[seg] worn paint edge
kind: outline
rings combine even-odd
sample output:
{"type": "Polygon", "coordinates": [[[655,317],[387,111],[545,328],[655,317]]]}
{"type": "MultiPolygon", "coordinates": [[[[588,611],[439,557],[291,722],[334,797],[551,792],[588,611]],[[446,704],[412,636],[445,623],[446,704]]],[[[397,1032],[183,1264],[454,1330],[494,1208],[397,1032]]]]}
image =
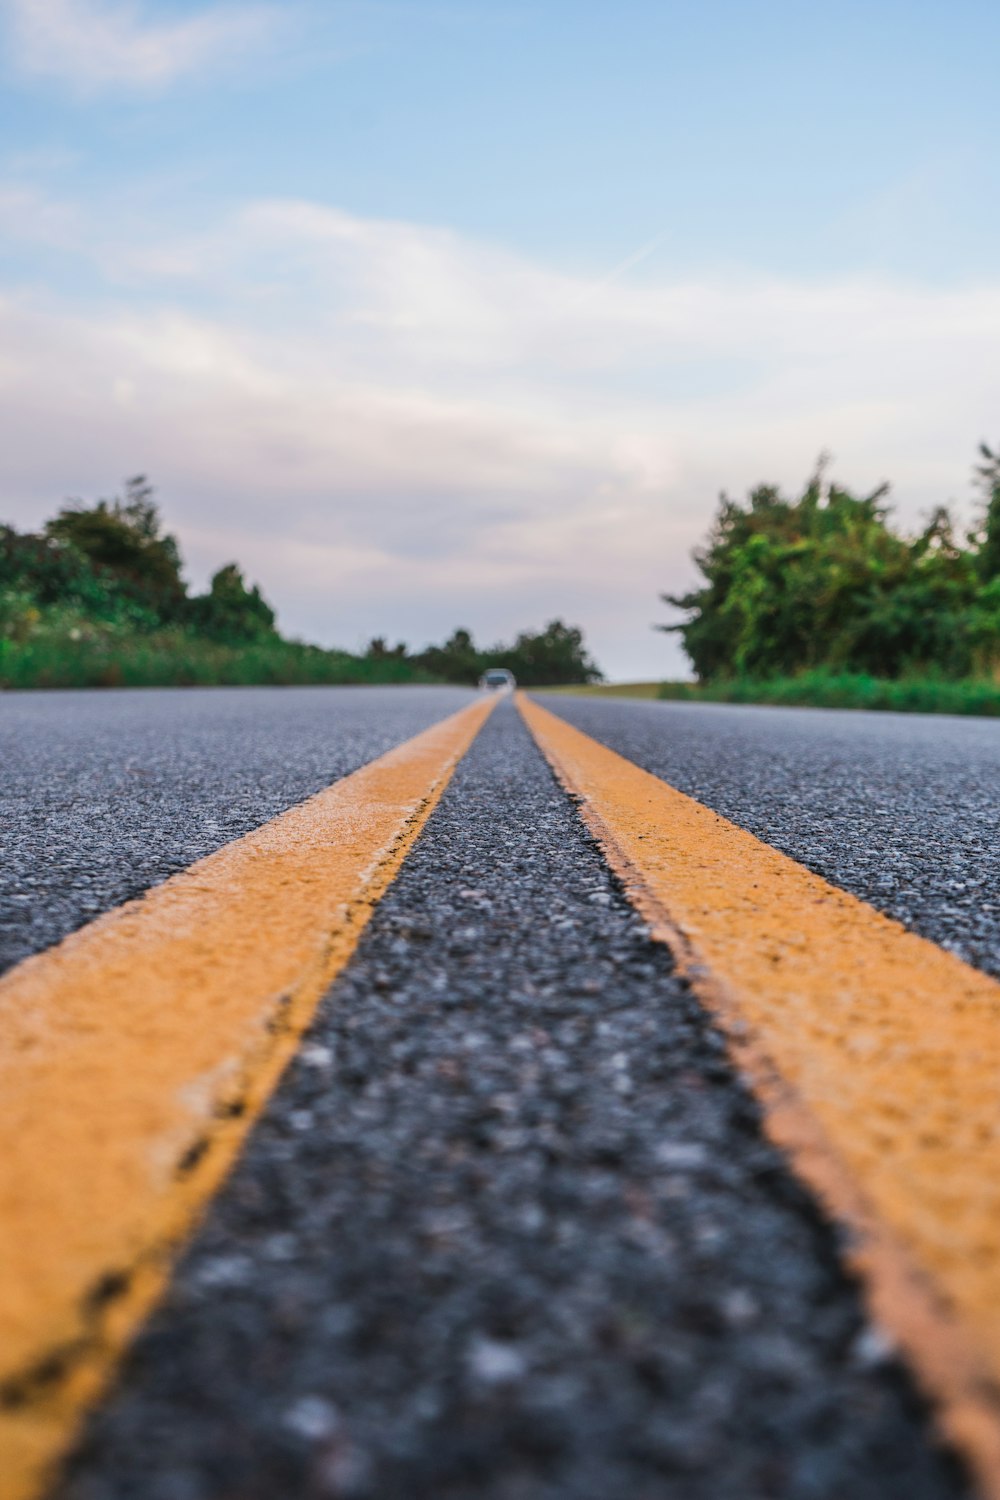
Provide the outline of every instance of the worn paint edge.
{"type": "MultiPolygon", "coordinates": [[[[289,1063],[324,994],[349,960],[376,905],[388,889],[441,798],[453,774],[496,704],[492,697],[470,705],[331,785],[338,788],[387,761],[400,758],[427,735],[450,730],[449,745],[425,794],[401,824],[390,845],[366,873],[314,972],[301,975],[287,1003],[274,1013],[265,1044],[245,1053],[237,1077],[229,1080],[214,1109],[210,1133],[200,1145],[191,1170],[181,1176],[163,1207],[157,1232],[128,1266],[114,1268],[117,1281],[104,1299],[91,1298],[80,1310],[80,1330],[60,1345],[39,1351],[39,1357],[23,1375],[24,1393],[11,1400],[18,1379],[6,1380],[0,1394],[0,1500],[27,1500],[48,1492],[89,1411],[108,1390],[123,1354],[168,1288],[175,1260],[228,1175],[246,1139],[289,1063]],[[231,1099],[239,1099],[238,1113],[225,1107],[231,1099]]],[[[206,861],[200,861],[139,897],[89,923],[107,928],[122,913],[155,905],[158,892],[192,878],[206,861]]],[[[38,966],[88,933],[84,927],[53,948],[9,970],[6,980],[27,965],[38,966]]],[[[240,838],[206,858],[213,861],[244,842],[240,838]]],[[[305,804],[298,804],[263,826],[265,830],[305,804]]]]}
{"type": "Polygon", "coordinates": [[[891,1332],[909,1361],[942,1437],[962,1455],[984,1500],[1000,1500],[1000,1401],[991,1375],[931,1281],[869,1203],[799,1091],[778,1070],[762,1042],[748,1031],[737,991],[714,973],[618,839],[615,829],[575,781],[548,730],[547,719],[617,759],[631,763],[519,693],[517,705],[535,741],[634,906],[647,923],[652,938],[670,947],[678,972],[721,1025],[731,1059],[760,1102],[764,1130],[839,1229],[838,1252],[857,1279],[874,1320],[891,1332]]]}

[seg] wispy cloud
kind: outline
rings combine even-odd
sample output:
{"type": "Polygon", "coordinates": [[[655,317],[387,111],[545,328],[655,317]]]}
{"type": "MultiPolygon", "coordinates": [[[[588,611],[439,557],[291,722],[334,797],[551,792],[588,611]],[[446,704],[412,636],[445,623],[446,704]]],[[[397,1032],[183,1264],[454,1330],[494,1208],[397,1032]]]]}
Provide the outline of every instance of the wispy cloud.
{"type": "Polygon", "coordinates": [[[35,247],[53,247],[61,249],[74,243],[82,227],[82,220],[74,206],[48,194],[41,189],[14,181],[9,183],[0,181],[0,239],[9,243],[21,241],[35,247]]]}
{"type": "Polygon", "coordinates": [[[604,275],[587,288],[581,300],[586,300],[598,294],[605,288],[618,281],[631,270],[651,257],[671,236],[671,230],[664,230],[632,251],[615,265],[604,275]]]}
{"type": "Polygon", "coordinates": [[[186,233],[162,222],[137,224],[109,209],[0,195],[0,206],[47,245],[62,232],[105,280],[101,302],[0,289],[0,513],[36,520],[64,493],[101,493],[127,471],[152,471],[197,571],[235,555],[266,583],[287,627],[348,645],[385,629],[421,642],[462,620],[489,637],[560,611],[587,624],[602,663],[618,673],[668,670],[670,644],[648,632],[659,590],[682,588],[691,574],[687,554],[705,529],[718,491],[766,479],[796,484],[824,446],[833,448],[844,480],[862,485],[895,478],[907,515],[961,488],[976,440],[991,434],[994,355],[1000,335],[1000,284],[950,290],[862,278],[807,282],[758,276],[592,281],[438,228],[357,217],[322,204],[292,200],[255,201],[186,233]]]}
{"type": "Polygon", "coordinates": [[[274,7],[262,5],[221,5],[172,21],[157,20],[150,8],[116,0],[6,0],[7,18],[16,61],[28,74],[60,80],[86,93],[111,87],[141,90],[160,88],[180,77],[230,60],[261,44],[272,34],[278,14],[274,7]]]}

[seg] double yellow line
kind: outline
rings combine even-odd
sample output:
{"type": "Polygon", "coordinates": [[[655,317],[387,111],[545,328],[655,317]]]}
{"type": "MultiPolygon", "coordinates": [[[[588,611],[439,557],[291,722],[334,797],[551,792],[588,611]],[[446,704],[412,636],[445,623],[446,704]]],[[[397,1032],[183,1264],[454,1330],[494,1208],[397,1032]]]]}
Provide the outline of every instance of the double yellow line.
{"type": "MultiPolygon", "coordinates": [[[[0,1500],[25,1500],[43,1485],[136,1327],[161,1292],[177,1247],[222,1179],[334,975],[346,964],[373,906],[387,888],[493,704],[470,707],[8,974],[0,991],[0,1500]]],[[[857,1259],[877,1313],[905,1347],[991,1500],[1000,1491],[1000,985],[825,882],[522,697],[521,713],[635,901],[729,1033],[737,1060],[760,1094],[770,1130],[833,1212],[857,1230],[857,1259]]]]}

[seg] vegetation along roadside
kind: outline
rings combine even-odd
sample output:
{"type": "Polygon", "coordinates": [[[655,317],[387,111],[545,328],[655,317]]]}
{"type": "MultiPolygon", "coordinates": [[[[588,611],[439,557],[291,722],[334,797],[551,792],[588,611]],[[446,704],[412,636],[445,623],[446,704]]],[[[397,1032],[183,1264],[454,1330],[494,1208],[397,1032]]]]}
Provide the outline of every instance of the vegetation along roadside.
{"type": "Polygon", "coordinates": [[[742,504],[723,495],[707,540],[694,559],[704,581],[685,595],[663,597],[686,618],[658,628],[678,632],[697,675],[696,683],[664,683],[658,695],[665,698],[1000,715],[1000,451],[983,444],[973,476],[981,502],[976,524],[960,539],[948,508],[939,506],[916,535],[906,536],[892,525],[885,486],[861,497],[827,480],[823,460],[797,500],[785,498],[775,486],[759,485],[742,504]]]}
{"type": "Polygon", "coordinates": [[[592,682],[601,675],[585,649],[581,630],[555,619],[538,632],[522,631],[512,643],[480,649],[467,630],[458,630],[443,644],[412,653],[403,642],[389,647],[383,637],[372,640],[364,654],[325,649],[280,635],[274,613],[256,584],[248,585],[235,562],[219,568],[203,595],[188,592],[176,538],[164,532],[154,492],[143,475],[127,481],[122,496],[92,504],[68,503],[35,534],[0,524],[0,688],[286,684],[475,683],[487,666],[508,665],[522,684],[592,682]]]}

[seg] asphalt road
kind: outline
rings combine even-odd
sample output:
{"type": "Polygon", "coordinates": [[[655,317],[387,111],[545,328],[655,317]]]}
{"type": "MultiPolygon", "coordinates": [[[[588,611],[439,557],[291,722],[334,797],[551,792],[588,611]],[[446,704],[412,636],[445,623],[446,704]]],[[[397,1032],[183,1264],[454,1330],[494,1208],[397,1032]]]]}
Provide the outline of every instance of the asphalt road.
{"type": "Polygon", "coordinates": [[[386,897],[178,1271],[170,1294],[126,1361],[115,1395],[94,1418],[57,1491],[60,1500],[267,1500],[276,1496],[403,1500],[815,1500],[956,1500],[966,1493],[958,1468],[934,1446],[920,1401],[838,1265],[836,1236],[760,1134],[757,1107],[729,1069],[720,1038],[625,901],[510,705],[501,705],[473,747],[386,897]]]}
{"type": "Polygon", "coordinates": [[[0,971],[266,821],[470,701],[474,694],[460,689],[317,688],[0,693],[0,971]]]}
{"type": "MultiPolygon", "coordinates": [[[[719,1500],[957,1500],[968,1493],[956,1462],[937,1448],[922,1402],[840,1266],[837,1235],[761,1135],[757,1106],[730,1069],[720,1037],[625,901],[509,703],[498,706],[388,892],[180,1267],[165,1303],[142,1335],[56,1490],[58,1500],[259,1500],[276,1496],[369,1500],[719,1500]]],[[[470,700],[461,691],[316,689],[0,696],[0,953],[10,963],[239,835],[470,700]]],[[[555,711],[832,880],[1000,974],[1000,725],[985,722],[560,698],[546,700],[555,711]]]]}
{"type": "Polygon", "coordinates": [[[986,971],[1000,977],[1000,722],[986,719],[600,699],[539,694],[539,701],[584,731],[828,879],[986,971]]]}

